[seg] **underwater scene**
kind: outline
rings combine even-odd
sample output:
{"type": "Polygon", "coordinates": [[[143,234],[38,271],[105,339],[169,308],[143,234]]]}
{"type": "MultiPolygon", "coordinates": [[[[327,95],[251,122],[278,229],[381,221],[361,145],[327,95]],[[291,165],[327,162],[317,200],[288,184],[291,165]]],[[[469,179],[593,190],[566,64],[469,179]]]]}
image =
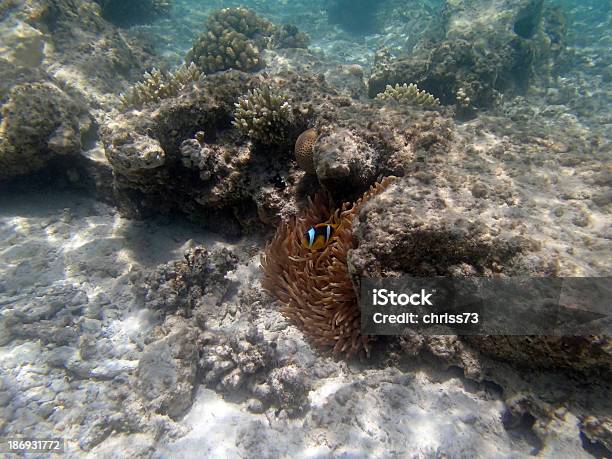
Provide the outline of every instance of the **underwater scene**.
{"type": "Polygon", "coordinates": [[[603,0],[0,0],[0,458],[288,458],[292,459],[612,458],[612,2],[603,0]]]}

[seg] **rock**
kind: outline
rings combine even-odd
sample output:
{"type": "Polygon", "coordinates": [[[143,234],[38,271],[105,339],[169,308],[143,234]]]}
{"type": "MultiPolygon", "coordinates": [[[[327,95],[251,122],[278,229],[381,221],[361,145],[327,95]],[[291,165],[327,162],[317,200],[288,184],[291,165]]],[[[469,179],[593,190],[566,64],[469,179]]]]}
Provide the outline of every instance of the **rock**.
{"type": "MultiPolygon", "coordinates": [[[[564,30],[561,22],[543,20],[542,0],[498,0],[494,2],[466,1],[460,0],[446,3],[444,10],[444,35],[440,40],[423,43],[408,58],[400,58],[377,66],[369,80],[369,96],[373,97],[384,90],[385,86],[406,83],[416,83],[419,88],[432,94],[444,104],[456,104],[459,114],[472,116],[477,109],[494,106],[498,101],[500,93],[524,93],[538,75],[547,75],[562,47],[564,30]]],[[[547,9],[544,14],[554,16],[555,12],[547,9]]]]}
{"type": "Polygon", "coordinates": [[[175,419],[182,415],[191,405],[194,394],[197,363],[196,332],[192,327],[180,320],[173,319],[169,322],[176,321],[171,333],[164,337],[147,345],[138,364],[136,375],[137,387],[141,395],[152,409],[159,413],[166,414],[175,419]]]}
{"type": "Polygon", "coordinates": [[[82,102],[70,96],[54,84],[48,83],[18,84],[9,93],[8,100],[2,107],[2,123],[0,127],[0,180],[38,171],[47,165],[52,159],[77,154],[81,151],[83,130],[82,126],[90,127],[88,110],[82,102]]]}
{"type": "Polygon", "coordinates": [[[377,165],[378,156],[374,149],[363,140],[347,129],[337,129],[319,136],[315,144],[313,158],[317,177],[323,185],[337,195],[340,189],[365,189],[372,182],[377,171],[377,165]]]}
{"type": "Polygon", "coordinates": [[[21,21],[14,22],[6,21],[0,24],[0,59],[3,59],[19,67],[32,68],[40,66],[44,58],[44,44],[43,33],[37,29],[21,21]]]}
{"type": "Polygon", "coordinates": [[[128,374],[139,366],[139,361],[127,360],[121,359],[123,360],[115,360],[107,361],[102,364],[95,367],[91,370],[91,376],[95,378],[111,379],[121,374],[128,374]]]}
{"type": "Polygon", "coordinates": [[[263,404],[260,400],[256,399],[249,399],[247,402],[247,408],[250,412],[258,414],[258,413],[262,413],[266,410],[263,404]]]}

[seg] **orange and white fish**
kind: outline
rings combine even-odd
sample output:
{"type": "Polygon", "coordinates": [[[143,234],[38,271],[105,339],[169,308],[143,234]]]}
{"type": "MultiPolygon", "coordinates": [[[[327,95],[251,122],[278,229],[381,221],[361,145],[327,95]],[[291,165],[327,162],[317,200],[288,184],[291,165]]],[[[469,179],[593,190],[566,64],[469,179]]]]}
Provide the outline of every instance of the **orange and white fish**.
{"type": "Polygon", "coordinates": [[[310,227],[305,233],[301,240],[302,246],[313,251],[319,250],[327,246],[339,224],[322,223],[310,227]]]}

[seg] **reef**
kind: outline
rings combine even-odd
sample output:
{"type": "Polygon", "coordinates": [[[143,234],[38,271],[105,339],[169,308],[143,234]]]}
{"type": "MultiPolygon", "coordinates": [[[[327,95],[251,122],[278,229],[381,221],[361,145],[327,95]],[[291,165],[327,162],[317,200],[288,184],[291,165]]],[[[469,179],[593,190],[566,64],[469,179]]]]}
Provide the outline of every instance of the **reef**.
{"type": "MultiPolygon", "coordinates": [[[[426,113],[406,105],[387,110],[357,101],[350,101],[323,81],[306,73],[300,77],[290,72],[256,77],[236,70],[209,75],[172,96],[146,105],[139,111],[127,110],[102,128],[106,155],[115,172],[114,185],[121,208],[130,215],[147,215],[180,211],[209,226],[214,221],[218,223],[213,228],[234,236],[265,225],[274,224],[295,211],[304,191],[315,190],[316,183],[301,182],[301,172],[292,160],[292,147],[299,135],[312,123],[319,133],[312,149],[313,168],[319,181],[339,202],[355,200],[374,183],[379,174],[401,173],[408,151],[400,133],[426,113]]],[[[436,148],[436,139],[413,127],[414,142],[425,142],[418,135],[428,135],[428,148],[436,148]]]]}
{"type": "Polygon", "coordinates": [[[522,94],[538,79],[548,79],[562,49],[563,21],[547,19],[554,16],[558,19],[558,10],[543,9],[542,0],[499,0],[489,6],[494,14],[483,11],[480,3],[467,1],[447,2],[443,12],[445,37],[420,46],[408,57],[401,57],[380,63],[371,76],[368,84],[370,97],[374,97],[388,85],[414,83],[420,88],[434,95],[445,105],[456,105],[459,115],[473,115],[475,110],[489,108],[497,104],[502,94],[522,94]]]}
{"type": "Polygon", "coordinates": [[[95,148],[98,126],[120,87],[140,74],[154,61],[141,45],[129,37],[121,36],[115,28],[100,17],[98,8],[94,3],[60,0],[52,2],[31,1],[26,9],[16,4],[8,5],[0,21],[0,104],[2,128],[0,134],[0,182],[17,183],[23,177],[36,175],[35,183],[65,183],[95,190],[109,200],[103,183],[109,180],[112,172],[107,164],[90,159],[84,152],[95,148]]]}
{"type": "Polygon", "coordinates": [[[170,12],[172,5],[171,1],[167,0],[132,0],[128,1],[118,0],[93,0],[100,5],[102,17],[112,23],[124,27],[150,22],[166,15],[170,12]]]}
{"type": "Polygon", "coordinates": [[[206,19],[206,31],[195,42],[187,57],[187,62],[194,62],[205,73],[211,73],[232,68],[244,71],[254,71],[263,68],[261,50],[268,48],[307,47],[308,37],[292,25],[284,25],[279,27],[247,8],[239,7],[235,8],[225,8],[214,12],[206,19]]]}

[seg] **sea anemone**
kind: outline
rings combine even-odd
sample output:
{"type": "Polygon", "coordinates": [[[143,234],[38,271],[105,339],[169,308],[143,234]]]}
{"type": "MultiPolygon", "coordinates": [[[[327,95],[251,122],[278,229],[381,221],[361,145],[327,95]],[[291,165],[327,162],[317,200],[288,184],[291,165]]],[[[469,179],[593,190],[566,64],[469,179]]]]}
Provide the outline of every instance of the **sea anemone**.
{"type": "Polygon", "coordinates": [[[357,296],[348,268],[348,251],[355,247],[352,235],[352,221],[367,200],[384,190],[395,177],[387,177],[374,185],[358,200],[352,204],[346,203],[334,211],[330,199],[318,194],[298,216],[280,225],[274,238],[266,247],[261,264],[264,274],[262,285],[265,290],[279,301],[282,313],[294,324],[299,327],[317,348],[331,350],[334,355],[345,354],[348,358],[363,348],[369,355],[369,343],[373,338],[361,334],[360,312],[357,296]],[[312,251],[303,247],[299,241],[308,227],[322,222],[338,225],[329,244],[320,251],[312,251]]]}

